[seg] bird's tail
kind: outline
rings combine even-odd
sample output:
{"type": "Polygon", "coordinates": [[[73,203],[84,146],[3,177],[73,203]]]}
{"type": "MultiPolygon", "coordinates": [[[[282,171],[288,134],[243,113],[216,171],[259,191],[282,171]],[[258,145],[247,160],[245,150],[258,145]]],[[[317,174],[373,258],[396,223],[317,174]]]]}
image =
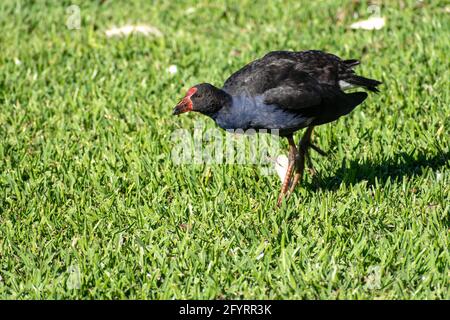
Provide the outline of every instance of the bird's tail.
{"type": "Polygon", "coordinates": [[[346,66],[352,68],[360,64],[360,61],[355,59],[350,59],[342,61],[344,62],[346,66]]]}
{"type": "Polygon", "coordinates": [[[323,111],[324,116],[319,119],[314,120],[313,125],[319,125],[331,122],[336,120],[340,117],[345,115],[349,113],[354,109],[366,99],[368,95],[366,92],[357,92],[347,93],[341,92],[337,95],[333,96],[331,100],[327,101],[326,105],[327,105],[323,111]]]}
{"type": "Polygon", "coordinates": [[[346,115],[347,114],[353,110],[354,108],[360,104],[367,98],[368,94],[365,92],[352,92],[354,93],[349,93],[345,94],[345,103],[343,103],[339,105],[340,109],[340,116],[346,115]]]}
{"type": "Polygon", "coordinates": [[[380,92],[377,88],[378,84],[379,85],[383,83],[377,80],[367,78],[353,74],[349,77],[345,81],[355,86],[365,87],[368,90],[374,92],[380,92]]]}

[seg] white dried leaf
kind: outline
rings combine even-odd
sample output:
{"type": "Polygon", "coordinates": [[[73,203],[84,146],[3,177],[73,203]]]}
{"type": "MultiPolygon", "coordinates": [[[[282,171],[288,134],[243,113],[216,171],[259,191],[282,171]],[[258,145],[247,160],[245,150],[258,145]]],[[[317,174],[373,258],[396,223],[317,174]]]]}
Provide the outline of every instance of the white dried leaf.
{"type": "Polygon", "coordinates": [[[275,168],[276,171],[282,183],[284,183],[283,182],[285,178],[288,166],[289,160],[288,162],[288,157],[285,155],[279,155],[275,160],[274,164],[275,168]]]}
{"type": "Polygon", "coordinates": [[[356,22],[350,25],[350,28],[354,29],[373,30],[379,30],[384,27],[385,23],[385,18],[383,17],[372,17],[368,19],[356,22]]]}
{"type": "Polygon", "coordinates": [[[126,26],[118,27],[113,27],[105,31],[106,36],[109,37],[119,36],[118,37],[124,36],[128,36],[132,34],[141,34],[145,36],[147,36],[162,37],[163,35],[161,31],[157,28],[153,26],[147,25],[124,25],[126,26]]]}

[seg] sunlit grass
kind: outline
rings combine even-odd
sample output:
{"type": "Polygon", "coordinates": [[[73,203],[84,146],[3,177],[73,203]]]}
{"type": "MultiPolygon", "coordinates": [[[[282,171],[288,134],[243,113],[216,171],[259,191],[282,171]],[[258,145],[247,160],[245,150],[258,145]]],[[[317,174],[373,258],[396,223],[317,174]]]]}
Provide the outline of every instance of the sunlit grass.
{"type": "Polygon", "coordinates": [[[69,30],[66,26],[68,1],[35,2],[7,0],[0,5],[0,298],[237,298],[256,299],[270,298],[449,299],[450,126],[449,91],[449,17],[444,2],[390,1],[380,7],[380,14],[386,18],[386,26],[378,31],[349,30],[350,23],[370,17],[367,1],[279,1],[257,2],[244,0],[227,2],[161,1],[151,5],[149,1],[91,1],[81,4],[81,29],[69,30]],[[171,160],[171,133],[180,127],[191,130],[198,114],[172,118],[171,109],[190,86],[204,81],[220,86],[232,72],[269,51],[282,49],[291,50],[319,49],[363,61],[357,72],[383,82],[380,95],[372,95],[349,116],[316,129],[315,142],[333,155],[326,159],[313,154],[318,177],[308,176],[292,198],[279,210],[274,210],[280,183],[276,175],[265,176],[253,165],[174,165],[171,160]],[[106,29],[126,24],[148,24],[160,30],[162,37],[141,36],[106,38],[106,29]],[[170,65],[177,65],[177,73],[167,72],[170,65]]]}

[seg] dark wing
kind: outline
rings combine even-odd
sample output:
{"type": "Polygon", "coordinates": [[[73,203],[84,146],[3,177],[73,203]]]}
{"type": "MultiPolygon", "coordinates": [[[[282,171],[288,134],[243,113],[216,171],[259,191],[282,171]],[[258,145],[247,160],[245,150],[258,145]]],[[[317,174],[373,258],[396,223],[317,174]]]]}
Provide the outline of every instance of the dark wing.
{"type": "Polygon", "coordinates": [[[361,92],[345,93],[335,87],[324,85],[322,88],[320,95],[321,99],[321,104],[316,105],[298,110],[303,115],[312,118],[311,125],[321,125],[335,120],[342,116],[347,114],[364,101],[367,97],[367,92],[361,92]]]}
{"type": "Polygon", "coordinates": [[[298,70],[298,74],[291,74],[290,78],[283,82],[277,87],[267,90],[264,94],[264,103],[276,105],[284,109],[299,113],[311,119],[311,125],[317,125],[327,123],[333,121],[342,116],[348,113],[365,100],[367,93],[363,92],[356,92],[347,94],[340,90],[339,87],[319,82],[304,72],[298,70]]]}
{"type": "Polygon", "coordinates": [[[232,95],[247,94],[254,96],[259,95],[276,86],[282,81],[288,79],[291,75],[294,77],[299,75],[299,70],[309,75],[318,82],[333,85],[338,85],[338,77],[339,67],[337,63],[340,59],[336,56],[319,51],[310,50],[301,52],[279,51],[270,52],[263,57],[248,64],[229,77],[224,84],[223,89],[232,95]]]}
{"type": "Polygon", "coordinates": [[[278,73],[275,84],[262,93],[265,104],[273,104],[286,109],[298,110],[315,106],[321,104],[324,98],[333,93],[333,87],[329,85],[321,83],[304,71],[301,65],[294,61],[291,61],[282,63],[285,70],[283,73],[278,73]]]}
{"type": "Polygon", "coordinates": [[[300,113],[313,119],[313,124],[320,124],[332,121],[350,112],[368,96],[365,92],[358,92],[346,94],[340,89],[339,82],[344,76],[346,81],[354,76],[352,68],[358,64],[358,60],[342,60],[337,56],[319,51],[312,51],[294,52],[280,51],[272,52],[263,57],[249,64],[231,76],[225,83],[223,89],[233,95],[262,96],[266,104],[276,105],[284,109],[300,113]]]}
{"type": "Polygon", "coordinates": [[[223,89],[233,95],[247,94],[253,96],[259,95],[272,88],[278,85],[280,81],[287,79],[292,72],[294,76],[298,76],[299,71],[306,73],[319,83],[333,86],[339,89],[339,81],[343,81],[356,86],[362,86],[371,91],[377,91],[376,86],[380,84],[381,82],[356,75],[352,69],[360,63],[356,59],[343,60],[335,55],[317,50],[309,50],[300,52],[284,51],[274,51],[267,54],[263,57],[250,63],[229,77],[225,83],[223,89]],[[295,65],[295,69],[291,68],[295,65]]]}

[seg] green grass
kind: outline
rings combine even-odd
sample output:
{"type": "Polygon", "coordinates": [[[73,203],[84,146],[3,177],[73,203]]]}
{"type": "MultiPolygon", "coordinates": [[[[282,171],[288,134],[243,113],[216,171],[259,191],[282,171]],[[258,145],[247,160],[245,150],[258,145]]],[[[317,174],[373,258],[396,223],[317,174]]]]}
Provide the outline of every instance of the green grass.
{"type": "MultiPolygon", "coordinates": [[[[6,1],[0,2],[0,298],[125,298],[168,299],[177,298],[316,299],[449,299],[450,123],[449,88],[450,19],[447,1],[387,1],[381,5],[381,14],[387,18],[387,26],[380,31],[348,30],[349,23],[371,16],[366,1],[283,1],[257,2],[244,0],[221,2],[132,1],[80,1],[82,22],[80,30],[70,30],[65,26],[69,1],[6,1]],[[232,72],[269,51],[284,49],[293,50],[322,49],[346,58],[362,59],[358,73],[384,82],[379,95],[371,95],[363,105],[339,121],[316,128],[315,143],[334,154],[329,159],[313,155],[318,177],[309,176],[288,203],[279,210],[274,209],[280,184],[277,176],[263,176],[255,165],[174,165],[171,160],[171,132],[182,127],[190,130],[200,115],[171,117],[172,108],[190,86],[205,81],[219,86],[232,72]],[[103,33],[109,26],[143,22],[158,27],[165,36],[159,38],[137,36],[109,39],[103,33]],[[166,70],[171,64],[178,65],[178,74],[170,75],[166,70]]],[[[209,129],[214,127],[212,120],[205,120],[209,129]]]]}

